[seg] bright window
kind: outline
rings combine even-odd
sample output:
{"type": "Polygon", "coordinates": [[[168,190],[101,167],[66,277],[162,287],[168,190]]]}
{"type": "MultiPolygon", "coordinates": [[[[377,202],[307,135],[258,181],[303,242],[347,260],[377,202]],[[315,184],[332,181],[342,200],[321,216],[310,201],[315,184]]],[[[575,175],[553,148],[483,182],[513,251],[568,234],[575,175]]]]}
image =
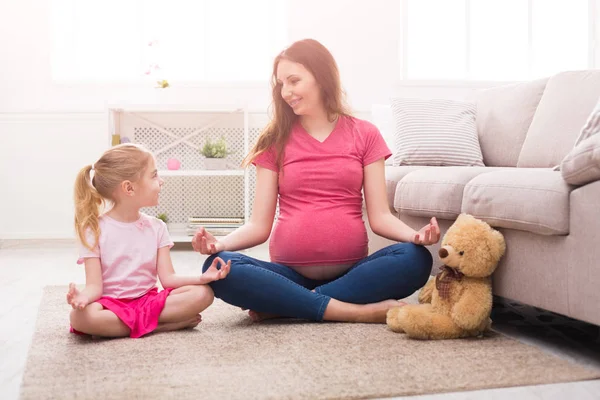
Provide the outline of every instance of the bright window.
{"type": "Polygon", "coordinates": [[[562,71],[593,68],[593,39],[595,11],[594,0],[401,0],[403,31],[401,50],[402,79],[414,80],[523,80],[546,76],[562,71]]]}
{"type": "Polygon", "coordinates": [[[265,81],[269,79],[273,59],[287,42],[287,27],[286,0],[97,0],[53,0],[52,15],[53,36],[52,75],[56,81],[127,82],[163,79],[171,81],[216,82],[265,81]]]}

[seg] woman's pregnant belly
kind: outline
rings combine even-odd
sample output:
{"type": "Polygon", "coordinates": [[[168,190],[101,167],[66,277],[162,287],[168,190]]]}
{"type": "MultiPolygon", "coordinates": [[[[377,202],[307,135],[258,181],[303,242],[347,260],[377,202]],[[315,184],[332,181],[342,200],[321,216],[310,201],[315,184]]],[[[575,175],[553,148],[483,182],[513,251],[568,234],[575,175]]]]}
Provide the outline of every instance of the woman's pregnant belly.
{"type": "MultiPolygon", "coordinates": [[[[282,214],[275,226],[270,238],[270,255],[273,262],[291,266],[299,272],[308,277],[309,272],[301,272],[313,267],[330,267],[332,273],[337,272],[332,277],[338,276],[359,260],[367,256],[368,250],[368,242],[366,230],[360,214],[338,213],[312,210],[312,212],[296,213],[292,216],[282,214]]],[[[331,279],[329,278],[312,278],[316,279],[331,279]]]]}

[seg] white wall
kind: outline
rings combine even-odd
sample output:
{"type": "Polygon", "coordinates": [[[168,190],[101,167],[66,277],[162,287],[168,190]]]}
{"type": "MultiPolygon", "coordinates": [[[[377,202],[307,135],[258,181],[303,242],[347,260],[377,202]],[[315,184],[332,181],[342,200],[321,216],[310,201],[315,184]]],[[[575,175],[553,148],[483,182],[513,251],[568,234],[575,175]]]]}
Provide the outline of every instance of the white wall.
{"type": "MultiPolygon", "coordinates": [[[[72,237],[72,187],[75,176],[80,167],[95,160],[107,146],[107,123],[104,112],[107,104],[131,103],[135,104],[160,103],[187,104],[201,107],[225,104],[235,101],[248,103],[251,109],[266,110],[270,100],[268,83],[233,87],[175,87],[162,91],[151,88],[137,87],[57,85],[51,81],[50,68],[51,39],[48,16],[50,0],[0,0],[0,55],[0,161],[0,208],[4,216],[0,219],[0,239],[19,238],[72,237]]],[[[399,86],[398,38],[399,34],[399,0],[291,0],[288,27],[291,41],[311,37],[320,41],[332,51],[340,67],[343,83],[352,107],[363,116],[370,111],[372,104],[385,102],[393,94],[416,96],[464,97],[472,89],[460,87],[439,87],[399,86]]]]}

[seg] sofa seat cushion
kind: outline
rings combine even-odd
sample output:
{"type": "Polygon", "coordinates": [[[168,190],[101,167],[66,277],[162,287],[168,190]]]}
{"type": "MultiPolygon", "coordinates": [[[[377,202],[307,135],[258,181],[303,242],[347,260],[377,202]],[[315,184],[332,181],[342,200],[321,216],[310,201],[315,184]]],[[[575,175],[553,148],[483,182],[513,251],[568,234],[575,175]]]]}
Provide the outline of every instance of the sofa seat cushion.
{"type": "Polygon", "coordinates": [[[404,176],[397,185],[394,202],[394,209],[399,213],[412,216],[433,217],[444,219],[455,219],[460,213],[464,187],[472,179],[480,174],[503,168],[487,167],[449,166],[447,167],[432,167],[411,172],[404,176]]]}
{"type": "Polygon", "coordinates": [[[394,208],[394,201],[396,190],[398,184],[405,176],[411,172],[430,167],[425,166],[385,166],[385,172],[386,188],[388,204],[391,211],[395,213],[396,211],[394,208]]]}
{"type": "Polygon", "coordinates": [[[560,171],[554,171],[549,168],[518,168],[510,170],[500,170],[478,175],[465,186],[461,211],[472,215],[487,222],[492,226],[526,231],[546,235],[565,235],[569,233],[569,197],[572,187],[563,180],[560,171]]]}

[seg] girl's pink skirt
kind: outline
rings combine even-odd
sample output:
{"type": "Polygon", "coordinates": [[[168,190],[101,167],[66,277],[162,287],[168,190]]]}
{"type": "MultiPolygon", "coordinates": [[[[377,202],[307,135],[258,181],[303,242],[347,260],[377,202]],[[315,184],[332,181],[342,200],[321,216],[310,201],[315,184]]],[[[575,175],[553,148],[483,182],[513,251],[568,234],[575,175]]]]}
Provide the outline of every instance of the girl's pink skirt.
{"type": "MultiPolygon", "coordinates": [[[[109,297],[101,297],[97,302],[101,304],[104,308],[111,311],[126,325],[130,328],[130,338],[138,338],[151,332],[157,327],[159,316],[165,305],[166,299],[172,289],[165,289],[159,292],[157,288],[154,288],[142,296],[134,299],[117,299],[109,297]]],[[[84,334],[70,327],[70,331],[77,334],[84,334]]]]}

